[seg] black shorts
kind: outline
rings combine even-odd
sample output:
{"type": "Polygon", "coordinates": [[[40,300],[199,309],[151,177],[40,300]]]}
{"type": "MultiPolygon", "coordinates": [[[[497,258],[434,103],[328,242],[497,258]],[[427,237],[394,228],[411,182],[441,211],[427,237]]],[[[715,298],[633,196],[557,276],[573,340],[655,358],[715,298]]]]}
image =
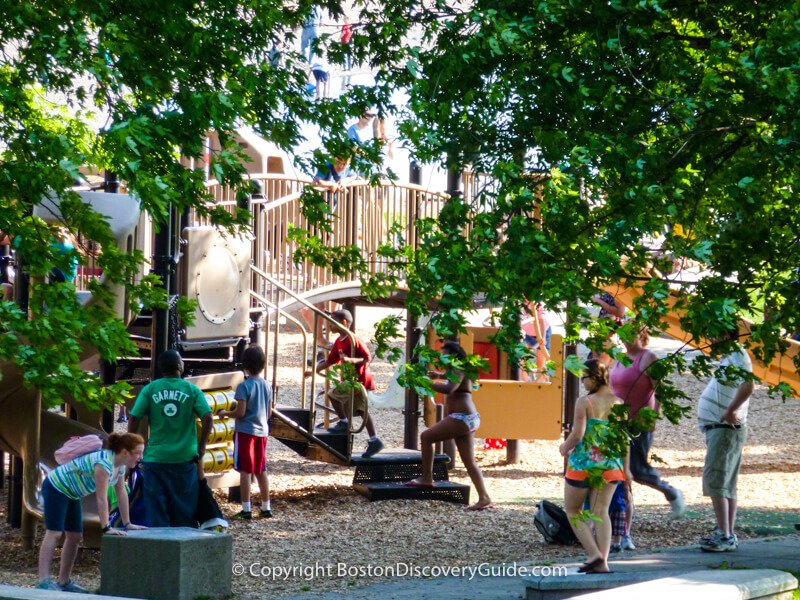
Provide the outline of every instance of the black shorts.
{"type": "Polygon", "coordinates": [[[569,485],[573,487],[579,488],[586,489],[590,488],[590,483],[589,485],[588,479],[580,480],[565,478],[565,482],[569,485]]]}

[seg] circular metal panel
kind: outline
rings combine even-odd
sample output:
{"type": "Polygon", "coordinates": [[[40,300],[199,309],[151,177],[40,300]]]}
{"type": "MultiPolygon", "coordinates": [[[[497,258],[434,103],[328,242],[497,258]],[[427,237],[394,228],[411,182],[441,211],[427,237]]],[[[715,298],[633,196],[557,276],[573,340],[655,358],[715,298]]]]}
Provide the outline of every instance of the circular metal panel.
{"type": "Polygon", "coordinates": [[[197,265],[196,280],[196,297],[200,311],[207,320],[216,324],[224,323],[234,315],[239,304],[240,288],[240,272],[234,255],[227,247],[212,246],[197,265]]]}

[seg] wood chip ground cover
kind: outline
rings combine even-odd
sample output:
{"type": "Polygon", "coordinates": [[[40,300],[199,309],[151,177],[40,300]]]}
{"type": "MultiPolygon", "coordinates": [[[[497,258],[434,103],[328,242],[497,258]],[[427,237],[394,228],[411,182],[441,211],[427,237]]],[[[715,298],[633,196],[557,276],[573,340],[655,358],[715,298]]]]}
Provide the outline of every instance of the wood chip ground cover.
{"type": "MultiPolygon", "coordinates": [[[[505,451],[477,449],[476,453],[497,509],[478,513],[465,513],[458,504],[400,500],[370,503],[351,489],[353,469],[306,461],[272,439],[268,448],[274,518],[232,523],[234,562],[245,566],[246,574],[232,578],[236,598],[251,599],[317,590],[344,590],[382,579],[374,575],[389,568],[401,570],[521,561],[546,563],[581,554],[579,548],[545,545],[533,526],[535,503],[543,497],[560,501],[563,494],[562,461],[555,441],[522,442],[521,463],[505,465],[505,451]]],[[[705,443],[692,418],[677,426],[659,423],[653,450],[664,463],[659,465],[662,476],[684,493],[689,510],[687,518],[677,522],[668,521],[669,506],[660,493],[635,484],[636,517],[632,533],[639,553],[654,548],[695,543],[714,523],[709,500],[702,496],[700,481],[705,443]]],[[[798,412],[800,403],[769,398],[761,387],[751,400],[750,431],[739,482],[739,506],[745,515],[750,508],[799,513],[800,499],[798,412]]],[[[6,522],[6,485],[0,510],[0,582],[28,586],[35,583],[39,532],[36,551],[23,551],[18,530],[11,529],[6,522]]],[[[283,332],[278,380],[282,403],[298,401],[296,389],[300,375],[299,336],[283,332]]],[[[403,417],[401,409],[373,409],[379,433],[388,447],[403,446],[403,417]]],[[[82,549],[74,573],[76,580],[89,587],[99,587],[99,550],[82,549]]],[[[679,382],[694,403],[706,384],[686,377],[679,382]]],[[[377,360],[374,364],[379,387],[387,385],[394,367],[377,360]]],[[[469,479],[460,462],[451,473],[451,479],[469,485],[469,479]]],[[[218,492],[221,507],[229,516],[240,509],[218,492]]],[[[366,445],[366,433],[356,437],[355,447],[358,451],[366,445]]],[[[369,340],[369,330],[359,332],[369,340]]]]}

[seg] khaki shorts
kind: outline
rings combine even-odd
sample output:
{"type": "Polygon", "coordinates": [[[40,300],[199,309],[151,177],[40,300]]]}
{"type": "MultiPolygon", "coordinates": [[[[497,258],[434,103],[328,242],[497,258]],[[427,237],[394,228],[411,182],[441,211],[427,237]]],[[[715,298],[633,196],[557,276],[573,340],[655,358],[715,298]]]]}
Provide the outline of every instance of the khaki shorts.
{"type": "Polygon", "coordinates": [[[702,483],[704,496],[721,497],[732,499],[736,499],[736,492],[737,480],[740,468],[743,447],[747,436],[747,430],[745,426],[738,430],[725,428],[712,429],[704,433],[706,437],[707,451],[703,471],[702,483]]]}
{"type": "Polygon", "coordinates": [[[331,388],[328,395],[331,401],[342,404],[345,410],[349,413],[349,406],[352,390],[352,397],[354,402],[352,414],[355,415],[360,413],[363,414],[366,412],[367,403],[368,399],[366,390],[362,384],[357,384],[355,388],[349,389],[345,386],[341,386],[345,389],[340,390],[336,388],[331,388]]]}

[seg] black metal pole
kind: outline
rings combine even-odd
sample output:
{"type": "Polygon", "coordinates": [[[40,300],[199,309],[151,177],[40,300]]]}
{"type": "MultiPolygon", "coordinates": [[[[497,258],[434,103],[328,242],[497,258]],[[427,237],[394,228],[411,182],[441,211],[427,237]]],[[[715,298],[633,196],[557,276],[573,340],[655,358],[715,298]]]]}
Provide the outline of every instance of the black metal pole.
{"type": "MultiPolygon", "coordinates": [[[[569,371],[563,370],[564,382],[563,415],[562,419],[564,438],[568,435],[571,430],[575,406],[579,393],[579,379],[569,371]]],[[[577,351],[576,345],[573,343],[565,345],[563,356],[565,362],[569,356],[575,355],[577,351]]],[[[564,472],[566,472],[567,458],[564,458],[564,472]]],[[[570,321],[568,319],[567,328],[569,330],[570,321]]],[[[567,315],[571,314],[568,308],[567,315]]]]}
{"type": "Polygon", "coordinates": [[[10,465],[10,484],[8,500],[8,510],[7,521],[12,528],[20,528],[22,523],[22,506],[23,484],[23,460],[19,457],[13,455],[10,465]]]}
{"type": "Polygon", "coordinates": [[[119,182],[118,177],[116,173],[108,170],[104,171],[104,179],[103,188],[105,192],[110,193],[119,193],[119,182]]]}
{"type": "MultiPolygon", "coordinates": [[[[101,379],[104,385],[111,385],[115,383],[116,379],[116,364],[113,364],[101,358],[100,363],[100,371],[101,379]]],[[[119,193],[119,189],[120,185],[117,173],[105,169],[103,188],[106,193],[119,193]]],[[[114,411],[112,406],[112,409],[103,409],[101,417],[101,427],[106,433],[110,433],[114,431],[114,411]]]]}
{"type": "MultiPolygon", "coordinates": [[[[520,461],[520,454],[519,441],[515,439],[506,439],[506,462],[509,464],[518,464],[520,461]]],[[[509,377],[514,381],[520,381],[520,366],[518,362],[515,362],[509,366],[509,377]]],[[[520,319],[517,315],[517,325],[519,326],[520,319]]]]}
{"type": "Polygon", "coordinates": [[[414,160],[412,160],[409,165],[409,183],[416,185],[421,185],[421,178],[422,172],[421,165],[414,160]]]}
{"type": "MultiPolygon", "coordinates": [[[[410,388],[405,388],[404,425],[404,447],[408,449],[419,450],[419,419],[420,415],[419,406],[419,397],[414,389],[410,388]]],[[[417,319],[412,317],[410,311],[406,310],[406,359],[409,364],[417,363],[417,359],[414,351],[420,340],[421,332],[417,319]]]]}
{"type": "Polygon", "coordinates": [[[448,169],[447,174],[447,192],[451,197],[456,196],[462,196],[461,184],[462,178],[462,172],[448,169]]]}
{"type": "MultiPolygon", "coordinates": [[[[155,237],[153,262],[154,266],[154,273],[160,277],[163,289],[169,292],[172,286],[173,260],[173,237],[174,209],[170,205],[166,222],[162,224],[155,237]]],[[[152,322],[151,377],[154,381],[162,376],[157,365],[157,359],[160,354],[169,349],[169,332],[170,308],[154,308],[152,322]]]]}

